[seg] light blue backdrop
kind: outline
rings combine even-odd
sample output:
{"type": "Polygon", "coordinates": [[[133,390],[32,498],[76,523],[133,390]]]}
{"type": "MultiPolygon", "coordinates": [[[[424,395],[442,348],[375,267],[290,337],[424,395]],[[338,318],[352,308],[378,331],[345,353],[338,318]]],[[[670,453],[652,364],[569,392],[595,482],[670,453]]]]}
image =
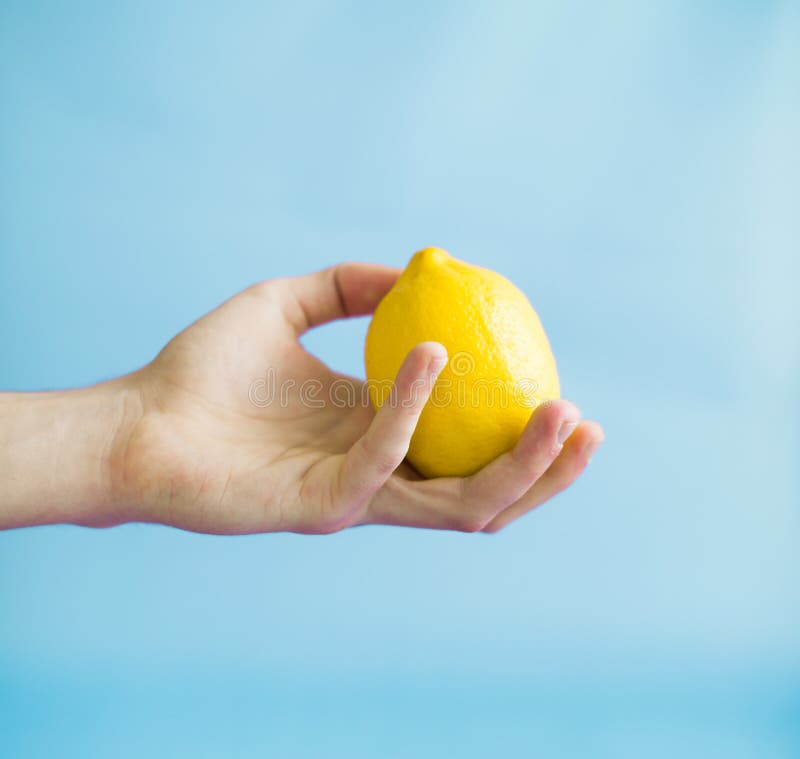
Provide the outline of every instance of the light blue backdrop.
{"type": "MultiPolygon", "coordinates": [[[[102,531],[57,526],[0,534],[0,756],[342,756],[790,757],[800,753],[800,541],[798,304],[800,229],[800,7],[796,2],[426,3],[5,2],[0,6],[0,388],[25,389],[76,386],[129,371],[148,361],[175,332],[234,292],[261,278],[308,271],[348,258],[403,264],[416,249],[432,244],[511,276],[538,308],[558,356],[565,394],[606,426],[607,442],[578,486],[494,538],[369,527],[330,537],[214,538],[141,525],[102,531]]],[[[363,319],[312,334],[307,343],[340,370],[361,374],[363,319]]]]}

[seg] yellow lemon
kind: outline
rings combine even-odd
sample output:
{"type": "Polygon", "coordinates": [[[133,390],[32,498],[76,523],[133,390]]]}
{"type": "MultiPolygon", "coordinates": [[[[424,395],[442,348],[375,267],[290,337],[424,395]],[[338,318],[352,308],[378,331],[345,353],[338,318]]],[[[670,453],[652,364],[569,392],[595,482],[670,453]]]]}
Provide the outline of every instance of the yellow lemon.
{"type": "Polygon", "coordinates": [[[448,349],[449,359],[419,420],[409,448],[408,461],[425,477],[470,475],[515,445],[534,408],[541,402],[559,397],[559,383],[554,357],[539,318],[523,293],[504,277],[492,271],[457,260],[439,248],[427,248],[415,254],[391,291],[380,301],[368,329],[365,350],[366,370],[371,401],[377,409],[389,398],[390,386],[408,352],[421,341],[438,341],[448,349]]]}

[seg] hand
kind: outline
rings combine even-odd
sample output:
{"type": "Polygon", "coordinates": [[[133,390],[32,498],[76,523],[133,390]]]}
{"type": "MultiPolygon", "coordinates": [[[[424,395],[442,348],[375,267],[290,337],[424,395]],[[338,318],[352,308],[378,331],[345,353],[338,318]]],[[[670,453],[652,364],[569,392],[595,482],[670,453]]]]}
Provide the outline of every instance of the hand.
{"type": "MultiPolygon", "coordinates": [[[[330,403],[331,396],[361,399],[363,382],[334,372],[304,349],[298,338],[308,329],[331,320],[370,313],[400,274],[397,270],[367,264],[344,264],[309,275],[263,282],[240,293],[175,337],[149,366],[116,382],[116,395],[126,398],[113,435],[104,439],[100,483],[91,489],[98,503],[83,505],[67,520],[100,527],[130,521],[157,522],[199,532],[230,534],[282,531],[326,533],[361,524],[387,524],[469,531],[496,531],[565,488],[578,477],[604,435],[596,422],[580,421],[579,409],[567,401],[557,401],[538,408],[515,448],[470,477],[422,480],[404,460],[414,427],[447,356],[442,345],[423,342],[410,352],[396,378],[397,403],[385,404],[377,414],[365,403],[330,403]],[[310,403],[307,391],[316,388],[310,403]]],[[[100,385],[94,393],[113,394],[107,385],[100,385]]]]}
{"type": "Polygon", "coordinates": [[[603,433],[594,422],[579,422],[579,411],[569,402],[559,401],[537,410],[516,448],[469,478],[421,479],[404,460],[411,435],[437,375],[448,359],[443,347],[435,343],[420,344],[408,356],[396,379],[397,403],[387,404],[376,414],[367,403],[330,403],[332,384],[338,385],[338,397],[362,398],[362,382],[335,372],[305,350],[298,338],[310,328],[335,319],[370,313],[399,276],[396,270],[371,265],[345,264],[306,276],[263,282],[241,293],[178,335],[138,377],[142,413],[120,442],[113,462],[115,499],[147,520],[210,533],[248,533],[284,530],[308,533],[332,532],[357,524],[375,523],[464,530],[496,530],[559,492],[578,476],[603,433]],[[315,404],[303,398],[301,389],[312,387],[316,384],[315,404]],[[252,388],[276,394],[269,402],[260,402],[252,388]],[[558,437],[571,432],[562,450],[558,437]]]}

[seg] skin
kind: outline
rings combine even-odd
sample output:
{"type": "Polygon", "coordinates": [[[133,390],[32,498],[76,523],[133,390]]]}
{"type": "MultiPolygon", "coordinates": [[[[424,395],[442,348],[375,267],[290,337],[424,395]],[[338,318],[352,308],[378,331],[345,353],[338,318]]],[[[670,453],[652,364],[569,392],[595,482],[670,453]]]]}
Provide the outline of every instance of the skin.
{"type": "Polygon", "coordinates": [[[384,524],[466,531],[497,531],[565,489],[579,476],[604,437],[597,422],[581,420],[577,407],[565,399],[538,407],[515,448],[470,477],[423,480],[404,460],[416,422],[448,354],[439,343],[421,343],[410,352],[395,381],[395,403],[386,403],[377,414],[361,400],[362,381],[334,372],[301,346],[298,338],[309,329],[332,320],[371,313],[399,276],[399,270],[375,265],[347,263],[308,275],[262,282],[236,295],[174,338],[151,364],[132,374],[90,388],[52,393],[0,394],[0,529],[59,522],[104,527],[134,521],[159,523],[193,531],[218,534],[273,532],[329,533],[360,524],[384,524]],[[267,403],[267,379],[284,393],[267,403]],[[344,397],[349,392],[359,403],[330,403],[323,399],[344,397]]]}

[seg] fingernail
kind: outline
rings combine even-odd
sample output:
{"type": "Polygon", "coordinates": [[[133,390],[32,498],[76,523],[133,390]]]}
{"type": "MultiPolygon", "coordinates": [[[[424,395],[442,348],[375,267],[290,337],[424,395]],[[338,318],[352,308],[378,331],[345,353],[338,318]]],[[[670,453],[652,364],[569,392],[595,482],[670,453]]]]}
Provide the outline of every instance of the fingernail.
{"type": "Polygon", "coordinates": [[[584,455],[586,458],[588,463],[601,444],[602,440],[593,439],[585,446],[584,451],[584,455]]]}
{"type": "Polygon", "coordinates": [[[573,421],[566,421],[562,423],[557,435],[557,441],[559,446],[563,445],[564,443],[577,426],[577,422],[573,421]]]}
{"type": "Polygon", "coordinates": [[[445,356],[437,356],[432,358],[429,363],[428,368],[429,374],[434,378],[438,376],[447,363],[449,357],[445,356]]]}

